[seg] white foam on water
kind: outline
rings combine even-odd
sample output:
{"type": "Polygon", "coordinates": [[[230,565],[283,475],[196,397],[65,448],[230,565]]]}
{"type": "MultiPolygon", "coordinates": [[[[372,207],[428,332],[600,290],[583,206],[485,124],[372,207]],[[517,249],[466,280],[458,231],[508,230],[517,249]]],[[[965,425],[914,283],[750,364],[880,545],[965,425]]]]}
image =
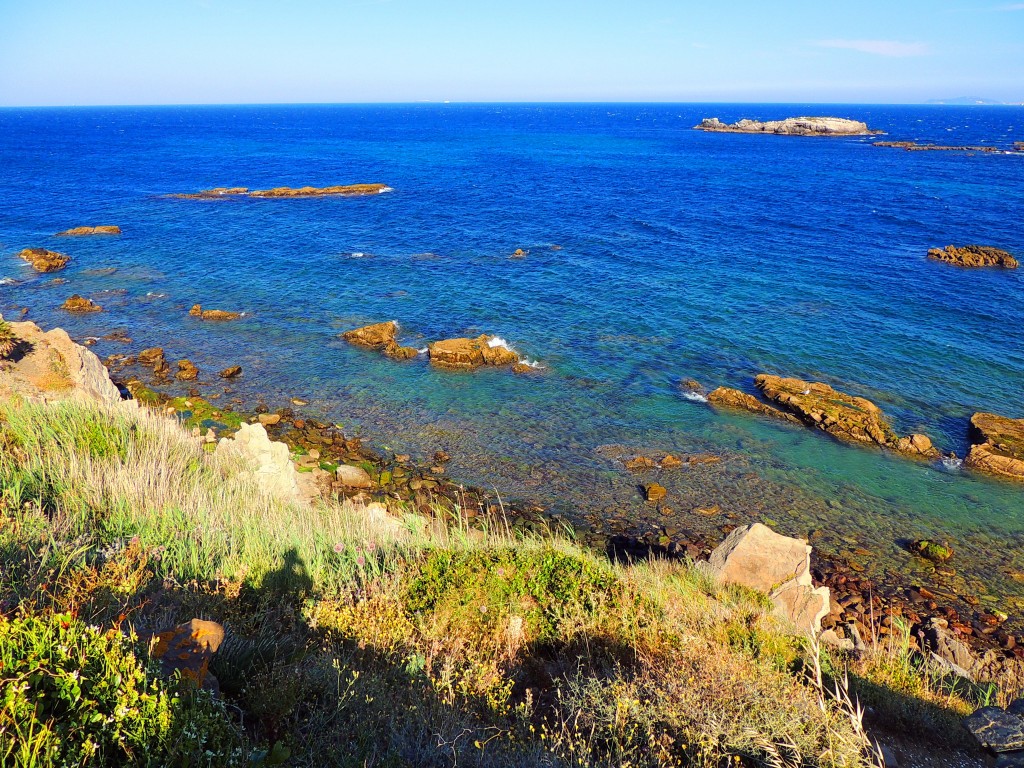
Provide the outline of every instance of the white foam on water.
{"type": "Polygon", "coordinates": [[[707,403],[708,399],[705,395],[698,392],[683,392],[682,395],[685,399],[695,402],[707,403]]]}
{"type": "Polygon", "coordinates": [[[366,256],[367,255],[363,252],[352,252],[348,255],[352,258],[362,258],[366,256]]]}
{"type": "Polygon", "coordinates": [[[423,347],[423,348],[416,350],[419,355],[427,354],[429,350],[429,348],[428,347],[423,347]]]}
{"type": "Polygon", "coordinates": [[[509,351],[513,351],[505,339],[499,336],[494,336],[489,339],[487,343],[489,348],[497,348],[499,347],[509,351]]]}
{"type": "Polygon", "coordinates": [[[963,460],[955,457],[947,457],[940,460],[940,465],[943,470],[947,472],[954,473],[960,472],[963,467],[963,460]]]}
{"type": "Polygon", "coordinates": [[[0,280],[0,284],[5,286],[10,285],[15,285],[19,282],[16,278],[6,277],[1,279],[0,280]]]}
{"type": "Polygon", "coordinates": [[[166,298],[168,294],[157,292],[152,292],[152,291],[145,294],[147,297],[154,298],[166,298]]]}
{"type": "Polygon", "coordinates": [[[527,358],[520,358],[519,363],[523,365],[527,366],[536,370],[540,370],[545,367],[537,360],[532,361],[527,358]]]}
{"type": "Polygon", "coordinates": [[[378,192],[378,194],[381,194],[389,192],[393,192],[395,190],[392,188],[387,186],[383,186],[378,192]]]}

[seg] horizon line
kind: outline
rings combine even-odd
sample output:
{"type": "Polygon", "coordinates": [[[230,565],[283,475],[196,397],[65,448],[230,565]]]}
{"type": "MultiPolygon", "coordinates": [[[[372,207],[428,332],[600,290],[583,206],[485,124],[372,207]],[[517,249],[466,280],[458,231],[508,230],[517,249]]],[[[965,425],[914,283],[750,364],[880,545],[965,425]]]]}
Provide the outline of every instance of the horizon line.
{"type": "Polygon", "coordinates": [[[109,103],[81,104],[20,104],[0,105],[0,109],[76,109],[99,108],[220,107],[323,106],[423,106],[427,105],[450,106],[553,105],[734,105],[744,104],[774,106],[798,105],[803,106],[945,106],[968,107],[1024,107],[1024,102],[949,103],[942,100],[908,101],[776,101],[744,100],[626,100],[464,100],[422,99],[418,100],[374,101],[313,101],[223,102],[109,103]]]}

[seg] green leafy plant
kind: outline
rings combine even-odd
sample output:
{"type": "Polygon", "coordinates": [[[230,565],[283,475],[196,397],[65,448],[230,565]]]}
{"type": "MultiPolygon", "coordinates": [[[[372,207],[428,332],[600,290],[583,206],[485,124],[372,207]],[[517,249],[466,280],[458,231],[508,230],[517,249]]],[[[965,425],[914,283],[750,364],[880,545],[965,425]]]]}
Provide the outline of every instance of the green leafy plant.
{"type": "Polygon", "coordinates": [[[0,689],[3,693],[0,714],[0,764],[16,766],[74,766],[243,765],[241,741],[222,706],[206,692],[193,690],[189,684],[161,680],[149,663],[136,656],[134,640],[114,630],[100,632],[64,613],[45,616],[0,617],[0,689]]]}

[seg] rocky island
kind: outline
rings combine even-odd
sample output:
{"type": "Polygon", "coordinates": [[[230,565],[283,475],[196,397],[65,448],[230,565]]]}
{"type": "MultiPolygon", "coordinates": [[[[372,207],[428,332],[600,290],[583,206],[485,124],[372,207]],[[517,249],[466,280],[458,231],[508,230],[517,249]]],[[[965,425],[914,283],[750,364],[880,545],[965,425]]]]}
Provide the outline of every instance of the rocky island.
{"type": "Polygon", "coordinates": [[[998,266],[1010,269],[1018,268],[1018,261],[1008,252],[990,246],[968,245],[960,247],[949,244],[945,249],[936,248],[930,249],[927,254],[929,259],[940,261],[962,267],[979,267],[998,266]]]}
{"type": "Polygon", "coordinates": [[[303,198],[337,196],[351,197],[356,196],[369,196],[391,191],[390,187],[381,183],[372,183],[368,184],[336,185],[321,188],[305,186],[299,188],[279,187],[266,190],[250,190],[245,187],[218,187],[194,193],[178,193],[166,195],[166,197],[180,199],[219,199],[245,197],[258,198],[303,198]]]}
{"type": "Polygon", "coordinates": [[[81,226],[72,228],[58,233],[54,236],[81,236],[104,235],[120,235],[121,231],[120,227],[113,225],[99,225],[97,226],[81,226]]]}
{"type": "Polygon", "coordinates": [[[882,132],[869,129],[866,123],[843,118],[831,117],[795,117],[782,120],[764,122],[748,119],[744,119],[731,124],[724,123],[717,118],[706,118],[693,129],[711,132],[751,133],[764,133],[780,135],[815,136],[848,136],[871,135],[882,132]]]}

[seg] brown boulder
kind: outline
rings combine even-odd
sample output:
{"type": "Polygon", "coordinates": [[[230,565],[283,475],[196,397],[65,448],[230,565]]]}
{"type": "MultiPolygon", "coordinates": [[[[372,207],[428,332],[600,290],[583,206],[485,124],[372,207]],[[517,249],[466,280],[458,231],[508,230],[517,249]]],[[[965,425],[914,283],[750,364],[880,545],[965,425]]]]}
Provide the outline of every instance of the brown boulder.
{"type": "Polygon", "coordinates": [[[734,529],[720,546],[712,552],[707,567],[723,584],[739,584],[768,594],[776,607],[776,613],[793,625],[800,635],[820,631],[821,619],[829,613],[830,595],[827,587],[813,588],[810,567],[811,548],[805,541],[784,536],[759,523],[734,529]]]}
{"type": "Polygon", "coordinates": [[[664,498],[667,494],[667,490],[664,486],[654,483],[645,487],[645,497],[648,502],[657,502],[664,498]]]}
{"type": "Polygon", "coordinates": [[[139,353],[138,358],[139,364],[151,367],[158,373],[167,371],[168,367],[163,349],[159,347],[145,349],[139,353]]]}
{"type": "Polygon", "coordinates": [[[504,345],[497,337],[482,335],[475,339],[465,338],[458,338],[439,341],[429,345],[430,362],[440,367],[458,370],[468,370],[487,365],[494,366],[513,366],[519,363],[518,356],[504,345]]]}
{"type": "Polygon", "coordinates": [[[236,377],[241,374],[242,370],[241,366],[231,366],[220,371],[219,376],[226,379],[236,377]]]}
{"type": "Polygon", "coordinates": [[[1011,269],[1018,267],[1018,261],[1008,252],[990,246],[968,245],[960,247],[949,245],[944,249],[934,248],[929,250],[927,255],[931,259],[963,267],[977,267],[998,266],[1011,269]]]}
{"type": "Polygon", "coordinates": [[[28,262],[37,272],[46,273],[58,271],[64,268],[71,259],[66,255],[43,248],[28,248],[21,250],[19,257],[28,262]]]}
{"type": "Polygon", "coordinates": [[[354,345],[377,349],[396,342],[398,324],[394,321],[388,321],[369,325],[342,333],[340,337],[354,345]]]}
{"type": "Polygon", "coordinates": [[[885,419],[880,409],[869,400],[838,391],[826,384],[764,374],[755,377],[755,383],[767,399],[793,414],[806,425],[824,431],[841,440],[861,444],[875,444],[906,455],[937,459],[939,453],[925,435],[912,435],[907,438],[900,438],[885,419]]]}
{"type": "Polygon", "coordinates": [[[189,381],[194,380],[198,377],[199,371],[197,367],[188,359],[183,359],[177,363],[178,371],[175,376],[178,380],[189,381]]]}
{"type": "Polygon", "coordinates": [[[102,311],[102,307],[96,304],[90,300],[79,295],[75,294],[70,297],[61,305],[60,309],[74,313],[89,313],[102,311]]]}
{"type": "Polygon", "coordinates": [[[416,357],[419,353],[415,348],[400,345],[396,340],[398,328],[397,321],[387,321],[366,326],[345,332],[340,337],[352,344],[368,348],[381,350],[385,355],[393,359],[406,360],[416,357]]]}
{"type": "Polygon", "coordinates": [[[341,464],[337,468],[336,475],[339,482],[343,487],[365,489],[372,488],[374,484],[372,479],[368,473],[360,467],[345,464],[341,464]]]}
{"type": "Polygon", "coordinates": [[[120,235],[121,231],[119,227],[114,225],[101,225],[99,226],[84,226],[72,228],[59,233],[55,236],[79,236],[102,235],[120,235]]]}
{"type": "Polygon", "coordinates": [[[224,639],[224,628],[216,622],[194,619],[173,629],[157,633],[152,639],[151,654],[153,658],[159,660],[163,674],[167,677],[179,672],[181,677],[192,681],[196,686],[216,689],[216,683],[209,679],[208,670],[210,661],[224,639]]]}
{"type": "Polygon", "coordinates": [[[242,313],[220,310],[203,310],[200,304],[194,304],[189,312],[189,315],[195,317],[205,320],[222,321],[238,319],[242,313]]]}
{"type": "Polygon", "coordinates": [[[1017,480],[1024,481],[1024,419],[1012,419],[988,413],[974,413],[971,419],[971,434],[976,443],[972,447],[964,463],[973,469],[1017,480]]]}

